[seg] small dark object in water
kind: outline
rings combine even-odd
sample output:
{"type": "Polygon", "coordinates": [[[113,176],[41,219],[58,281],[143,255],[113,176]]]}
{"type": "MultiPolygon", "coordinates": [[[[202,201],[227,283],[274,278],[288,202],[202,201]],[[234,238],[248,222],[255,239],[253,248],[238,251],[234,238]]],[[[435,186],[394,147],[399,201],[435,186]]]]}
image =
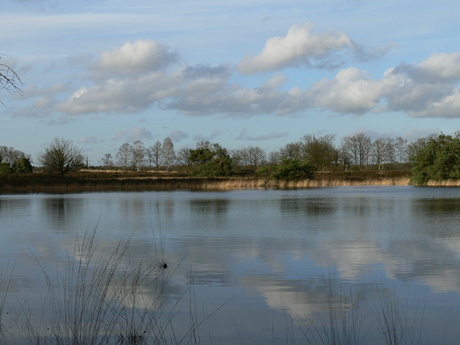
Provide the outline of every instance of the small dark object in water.
{"type": "Polygon", "coordinates": [[[164,262],[163,261],[162,268],[165,269],[167,268],[167,264],[164,262]]]}

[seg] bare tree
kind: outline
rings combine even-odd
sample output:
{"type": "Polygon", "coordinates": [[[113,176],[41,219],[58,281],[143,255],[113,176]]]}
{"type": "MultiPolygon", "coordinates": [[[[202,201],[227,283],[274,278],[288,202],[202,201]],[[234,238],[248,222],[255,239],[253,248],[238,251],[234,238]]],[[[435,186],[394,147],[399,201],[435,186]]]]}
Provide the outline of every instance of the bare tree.
{"type": "Polygon", "coordinates": [[[407,162],[408,160],[408,141],[405,139],[401,137],[397,137],[394,144],[395,154],[395,160],[399,163],[407,162]]]}
{"type": "Polygon", "coordinates": [[[395,154],[396,156],[395,140],[392,138],[387,138],[386,141],[386,155],[387,163],[393,163],[396,161],[395,154]]]}
{"type": "Polygon", "coordinates": [[[131,146],[129,143],[125,143],[120,146],[120,147],[116,155],[117,162],[118,166],[122,168],[123,170],[127,170],[130,165],[131,157],[131,146]]]}
{"type": "Polygon", "coordinates": [[[13,147],[1,146],[0,147],[0,163],[4,163],[13,164],[19,159],[21,158],[25,158],[30,159],[30,155],[27,155],[23,152],[19,150],[14,149],[13,147]]]}
{"type": "Polygon", "coordinates": [[[280,163],[281,159],[280,157],[280,153],[277,151],[273,151],[268,154],[268,164],[275,164],[275,165],[280,163]]]}
{"type": "Polygon", "coordinates": [[[279,152],[280,156],[280,158],[285,159],[301,159],[302,155],[302,146],[300,142],[296,142],[294,143],[289,143],[282,147],[279,152]]]}
{"type": "Polygon", "coordinates": [[[301,138],[301,146],[302,158],[306,160],[311,164],[315,166],[318,170],[322,170],[329,167],[334,163],[338,161],[338,151],[334,145],[334,135],[326,135],[321,137],[317,137],[313,135],[306,135],[301,138]]]}
{"type": "Polygon", "coordinates": [[[240,167],[244,165],[243,160],[243,150],[236,149],[238,150],[231,150],[229,153],[232,160],[235,166],[240,167]]]}
{"type": "MultiPolygon", "coordinates": [[[[7,65],[2,63],[0,63],[0,88],[5,90],[9,92],[21,92],[20,85],[21,87],[22,83],[19,77],[14,70],[7,65]]],[[[1,60],[1,56],[0,54],[0,58],[1,60]]]]}
{"type": "Polygon", "coordinates": [[[248,147],[238,151],[240,151],[239,157],[241,160],[240,164],[244,166],[250,166],[256,169],[259,167],[262,162],[266,159],[266,155],[265,151],[261,148],[257,146],[250,146],[248,147]]]}
{"type": "Polygon", "coordinates": [[[387,140],[383,138],[381,138],[376,140],[372,143],[371,154],[373,163],[377,165],[379,171],[383,170],[383,164],[387,163],[389,161],[389,157],[388,144],[387,140]]]}
{"type": "Polygon", "coordinates": [[[30,172],[34,169],[31,164],[31,156],[19,150],[17,150],[12,147],[0,146],[0,172],[17,172],[22,173],[30,172]]]}
{"type": "Polygon", "coordinates": [[[145,161],[146,150],[142,141],[138,140],[134,142],[133,143],[131,147],[131,166],[133,170],[139,171],[142,167],[145,161]]]}
{"type": "Polygon", "coordinates": [[[114,166],[114,162],[113,159],[112,154],[108,153],[106,153],[102,159],[101,158],[100,163],[103,167],[108,168],[112,167],[114,166]]]}
{"type": "Polygon", "coordinates": [[[45,169],[47,171],[51,173],[57,173],[62,176],[71,171],[75,171],[81,169],[84,165],[85,159],[83,155],[83,151],[76,146],[72,141],[60,138],[55,138],[43,152],[38,155],[38,161],[45,169]]]}
{"type": "Polygon", "coordinates": [[[162,160],[164,164],[168,170],[174,164],[176,160],[176,154],[175,156],[174,146],[170,138],[168,137],[164,139],[162,147],[162,160]]]}
{"type": "Polygon", "coordinates": [[[342,150],[348,153],[346,154],[350,159],[352,164],[362,167],[367,167],[369,161],[372,142],[371,138],[367,136],[363,133],[359,133],[349,137],[344,137],[342,144],[342,150]]]}
{"type": "Polygon", "coordinates": [[[148,148],[147,152],[150,164],[151,166],[152,162],[158,171],[160,170],[162,151],[162,146],[160,141],[157,141],[156,143],[148,148]]]}
{"type": "Polygon", "coordinates": [[[188,148],[181,148],[177,153],[177,161],[180,165],[187,166],[191,166],[192,164],[191,160],[190,159],[190,149],[188,148]]]}

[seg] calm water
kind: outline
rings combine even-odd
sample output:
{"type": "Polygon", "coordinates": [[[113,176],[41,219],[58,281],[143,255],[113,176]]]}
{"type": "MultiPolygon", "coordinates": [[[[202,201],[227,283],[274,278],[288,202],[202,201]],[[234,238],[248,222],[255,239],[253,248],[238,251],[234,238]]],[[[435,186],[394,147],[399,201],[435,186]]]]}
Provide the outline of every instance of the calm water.
{"type": "MultiPolygon", "coordinates": [[[[168,283],[161,293],[164,309],[175,308],[174,322],[177,333],[186,332],[192,318],[203,322],[199,329],[200,344],[268,344],[305,343],[303,333],[323,324],[335,307],[346,313],[358,310],[364,344],[385,344],[379,316],[386,306],[395,306],[405,321],[404,328],[420,333],[423,344],[460,344],[460,210],[460,188],[380,187],[342,187],[301,190],[272,190],[209,192],[174,191],[168,192],[98,193],[55,195],[0,195],[0,271],[0,297],[4,307],[2,321],[16,336],[20,327],[17,315],[29,313],[42,324],[49,307],[45,296],[49,293],[44,274],[53,282],[68,276],[68,260],[76,256],[74,244],[88,230],[96,229],[95,244],[96,254],[111,253],[121,240],[129,241],[129,250],[123,260],[123,268],[142,260],[167,262],[168,283]],[[335,300],[331,309],[331,290],[335,300]]],[[[158,290],[145,288],[137,309],[145,307],[145,300],[158,298],[158,290]]]]}

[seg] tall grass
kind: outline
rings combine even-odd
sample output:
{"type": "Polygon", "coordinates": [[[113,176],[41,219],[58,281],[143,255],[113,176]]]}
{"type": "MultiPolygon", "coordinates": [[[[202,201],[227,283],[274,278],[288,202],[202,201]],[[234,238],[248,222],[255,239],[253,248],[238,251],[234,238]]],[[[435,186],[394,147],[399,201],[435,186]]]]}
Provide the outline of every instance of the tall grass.
{"type": "MultiPolygon", "coordinates": [[[[179,301],[188,293],[193,294],[191,289],[184,292],[175,303],[166,305],[165,300],[169,281],[174,271],[173,267],[166,268],[163,258],[144,258],[140,260],[131,260],[130,251],[130,241],[119,242],[113,250],[98,250],[95,244],[96,230],[76,238],[73,251],[67,258],[65,273],[50,274],[37,259],[45,280],[47,294],[44,298],[42,309],[38,311],[28,303],[28,297],[16,297],[13,304],[8,306],[9,283],[13,279],[4,279],[0,299],[0,344],[50,344],[67,345],[88,344],[92,345],[117,344],[199,344],[198,329],[203,321],[192,315],[190,328],[181,332],[176,329],[174,319],[178,312],[179,301]]],[[[190,303],[194,303],[191,296],[190,303]]]]}
{"type": "MultiPolygon", "coordinates": [[[[407,304],[410,296],[408,296],[405,304],[398,300],[396,302],[394,298],[387,298],[379,288],[378,291],[381,303],[381,308],[377,314],[378,326],[384,338],[386,345],[416,345],[421,343],[424,314],[425,310],[423,306],[419,308],[419,303],[417,303],[417,307],[412,318],[410,315],[407,304]],[[420,316],[419,320],[415,317],[416,313],[420,316]]],[[[393,296],[397,296],[396,295],[393,291],[393,296]]]]}
{"type": "Polygon", "coordinates": [[[359,299],[355,298],[352,291],[345,291],[343,287],[338,284],[335,276],[323,277],[323,286],[326,296],[326,310],[316,312],[315,315],[306,315],[307,320],[309,320],[309,324],[304,324],[303,330],[304,340],[307,345],[358,345],[365,344],[365,339],[369,329],[365,322],[366,315],[362,314],[361,303],[359,299]]]}
{"type": "Polygon", "coordinates": [[[346,290],[334,276],[323,277],[323,290],[326,295],[324,303],[326,307],[296,318],[295,321],[300,325],[303,339],[299,341],[294,339],[294,327],[288,323],[290,338],[289,344],[326,345],[366,345],[370,344],[393,345],[418,345],[424,343],[423,334],[426,296],[420,296],[415,305],[415,310],[411,309],[414,297],[409,290],[406,300],[401,300],[394,289],[375,288],[378,300],[376,309],[371,310],[365,306],[363,297],[356,297],[352,290],[346,290]]]}

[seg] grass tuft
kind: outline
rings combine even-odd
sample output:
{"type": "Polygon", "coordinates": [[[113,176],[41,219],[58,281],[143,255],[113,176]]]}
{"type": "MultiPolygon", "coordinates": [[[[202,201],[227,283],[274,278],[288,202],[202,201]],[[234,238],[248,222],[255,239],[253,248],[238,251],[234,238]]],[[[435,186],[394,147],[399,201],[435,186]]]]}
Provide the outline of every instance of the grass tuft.
{"type": "MultiPolygon", "coordinates": [[[[178,335],[173,318],[177,315],[180,298],[170,307],[166,305],[165,296],[170,278],[175,269],[164,269],[164,258],[145,258],[136,261],[132,260],[129,252],[130,241],[120,241],[113,250],[100,250],[95,246],[96,230],[86,232],[82,238],[76,237],[72,253],[68,255],[65,273],[50,274],[37,258],[47,288],[42,311],[38,313],[31,308],[26,297],[21,300],[17,297],[14,306],[8,306],[8,293],[12,279],[6,279],[6,284],[2,284],[0,304],[0,344],[56,344],[60,345],[151,344],[199,344],[198,328],[205,320],[198,320],[192,309],[190,329],[178,335]],[[3,320],[7,310],[15,310],[17,315],[8,315],[8,321],[3,320]]],[[[189,301],[193,304],[194,296],[189,301]]]]}

